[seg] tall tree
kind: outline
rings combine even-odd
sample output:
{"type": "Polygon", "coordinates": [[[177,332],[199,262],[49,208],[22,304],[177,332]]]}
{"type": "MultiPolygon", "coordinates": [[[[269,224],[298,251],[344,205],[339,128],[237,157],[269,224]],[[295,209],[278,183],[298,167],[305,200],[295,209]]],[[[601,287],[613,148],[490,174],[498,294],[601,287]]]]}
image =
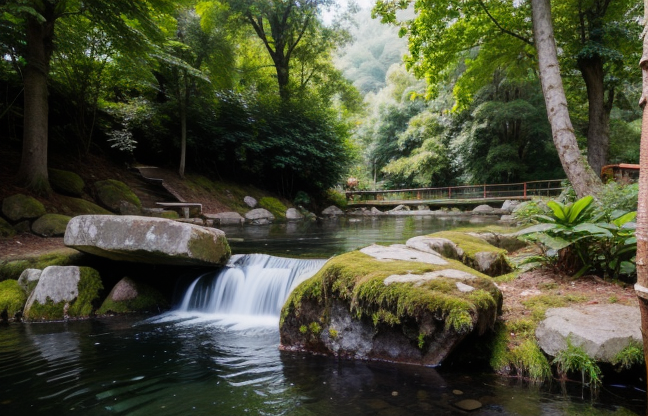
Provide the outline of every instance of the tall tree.
{"type": "Polygon", "coordinates": [[[550,0],[532,0],[532,11],[533,27],[536,47],[538,54],[539,72],[549,120],[552,129],[553,139],[563,167],[568,178],[579,197],[595,194],[599,191],[602,185],[601,180],[583,160],[578,147],[569,114],[561,76],[554,36],[550,0]]]}
{"type": "Polygon", "coordinates": [[[20,184],[35,192],[42,193],[51,193],[47,170],[48,126],[48,80],[51,59],[55,46],[55,28],[57,20],[61,18],[73,18],[83,14],[99,27],[106,32],[114,45],[126,49],[139,49],[146,44],[143,33],[155,33],[158,29],[150,17],[150,7],[159,7],[159,11],[163,10],[168,0],[157,0],[145,2],[134,0],[109,0],[86,2],[71,0],[10,0],[0,4],[0,19],[7,20],[22,28],[20,34],[24,39],[14,39],[17,43],[24,42],[23,57],[26,63],[22,71],[24,87],[24,121],[22,157],[17,179],[20,184]],[[136,31],[132,24],[138,25],[136,31]]]}
{"type": "Polygon", "coordinates": [[[644,357],[648,360],[648,112],[648,61],[648,0],[644,0],[644,29],[642,34],[643,40],[643,54],[640,61],[643,82],[641,99],[639,103],[643,110],[641,136],[639,188],[636,235],[637,241],[636,263],[637,269],[637,283],[634,288],[638,298],[641,315],[644,357]]]}
{"type": "MultiPolygon", "coordinates": [[[[309,37],[315,37],[326,30],[319,20],[320,9],[331,5],[333,0],[228,0],[229,7],[243,22],[251,27],[256,35],[262,42],[271,59],[276,72],[279,94],[283,101],[289,100],[290,96],[291,65],[298,46],[309,37]]],[[[220,2],[205,2],[215,7],[221,7],[220,2]]],[[[335,32],[329,31],[332,36],[335,32]]]]}
{"type": "MultiPolygon", "coordinates": [[[[474,93],[486,84],[495,70],[506,70],[510,75],[525,76],[530,68],[535,67],[535,55],[530,16],[531,0],[518,1],[498,0],[413,0],[407,1],[379,0],[374,10],[385,22],[400,23],[402,34],[408,33],[410,52],[408,64],[420,76],[426,76],[430,85],[430,93],[434,94],[436,86],[455,70],[456,62],[462,61],[465,68],[454,88],[458,107],[466,106],[474,93]],[[395,11],[406,6],[412,1],[418,13],[414,19],[397,22],[395,11]]],[[[621,80],[630,76],[624,63],[640,49],[633,32],[636,24],[633,18],[637,2],[630,0],[567,0],[554,3],[554,14],[561,24],[557,26],[556,41],[562,50],[561,63],[565,68],[573,68],[579,72],[585,85],[589,115],[586,130],[588,149],[588,159],[595,172],[599,172],[607,157],[610,114],[621,80]]]]}

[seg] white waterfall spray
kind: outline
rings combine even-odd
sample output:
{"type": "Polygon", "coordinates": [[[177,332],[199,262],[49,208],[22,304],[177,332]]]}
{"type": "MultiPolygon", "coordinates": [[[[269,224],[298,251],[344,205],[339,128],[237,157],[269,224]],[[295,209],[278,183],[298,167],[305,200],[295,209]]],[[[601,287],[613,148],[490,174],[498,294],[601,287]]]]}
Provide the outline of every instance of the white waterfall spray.
{"type": "Polygon", "coordinates": [[[215,274],[206,274],[199,277],[190,285],[177,312],[193,312],[217,315],[258,316],[269,316],[278,317],[281,309],[289,294],[298,284],[315,274],[324,264],[326,260],[312,260],[283,258],[260,254],[233,256],[227,266],[215,274]]]}

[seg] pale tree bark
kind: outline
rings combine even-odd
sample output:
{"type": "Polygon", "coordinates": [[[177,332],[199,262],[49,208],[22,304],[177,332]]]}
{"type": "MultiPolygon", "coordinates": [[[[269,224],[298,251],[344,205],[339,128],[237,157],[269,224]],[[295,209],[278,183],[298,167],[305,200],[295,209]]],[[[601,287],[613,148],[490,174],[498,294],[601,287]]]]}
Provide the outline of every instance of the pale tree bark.
{"type": "Polygon", "coordinates": [[[551,15],[550,0],[532,0],[533,29],[539,64],[540,78],[548,116],[552,131],[553,139],[562,165],[568,179],[579,197],[598,194],[602,186],[602,182],[581,156],[577,143],[572,124],[570,119],[559,67],[551,15]]]}
{"type": "Polygon", "coordinates": [[[27,19],[26,66],[24,72],[24,124],[22,157],[17,177],[18,184],[34,192],[41,194],[49,194],[51,190],[48,178],[47,162],[48,144],[48,88],[47,84],[51,57],[53,50],[54,25],[55,19],[54,6],[46,1],[43,16],[46,20],[42,22],[31,15],[27,19]]]}
{"type": "Polygon", "coordinates": [[[644,0],[644,18],[643,45],[643,53],[640,63],[643,81],[642,94],[640,101],[640,105],[643,109],[640,151],[640,171],[638,205],[636,236],[637,242],[636,264],[637,268],[637,282],[635,290],[638,297],[641,314],[641,322],[644,350],[644,357],[648,360],[648,116],[646,104],[648,100],[648,37],[646,33],[648,29],[648,0],[644,0]]]}

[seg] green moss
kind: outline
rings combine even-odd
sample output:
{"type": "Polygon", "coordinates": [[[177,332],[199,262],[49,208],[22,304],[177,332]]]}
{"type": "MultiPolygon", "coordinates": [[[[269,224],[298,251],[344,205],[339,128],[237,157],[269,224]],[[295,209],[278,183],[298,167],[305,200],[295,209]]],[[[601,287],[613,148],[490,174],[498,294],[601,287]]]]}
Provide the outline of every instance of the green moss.
{"type": "Polygon", "coordinates": [[[0,216],[0,238],[8,238],[12,237],[16,234],[16,230],[6,221],[2,218],[0,216]]]}
{"type": "Polygon", "coordinates": [[[126,184],[120,181],[111,179],[107,180],[101,181],[95,183],[95,186],[99,200],[109,209],[115,212],[119,212],[121,201],[126,201],[140,208],[141,208],[141,202],[139,199],[126,184]]]}
{"type": "Polygon", "coordinates": [[[320,334],[322,329],[320,324],[316,322],[311,322],[308,327],[308,328],[311,333],[315,335],[319,335],[320,334]]]}
{"type": "Polygon", "coordinates": [[[17,313],[21,311],[26,301],[26,294],[16,280],[7,280],[0,282],[0,316],[4,316],[6,313],[6,317],[13,318],[17,313]]]}
{"type": "MultiPolygon", "coordinates": [[[[97,300],[99,299],[99,293],[103,287],[99,273],[94,269],[87,267],[79,267],[80,275],[80,279],[77,285],[78,291],[77,297],[69,303],[67,311],[67,316],[75,318],[87,317],[91,315],[95,308],[97,300]]],[[[55,303],[48,297],[45,304],[34,302],[29,311],[28,319],[33,320],[60,320],[65,318],[65,307],[68,302],[64,301],[55,303]]]]}
{"type": "Polygon", "coordinates": [[[72,216],[81,215],[111,215],[113,213],[91,202],[78,198],[69,197],[65,196],[58,196],[58,198],[61,202],[63,206],[63,211],[67,214],[72,216]]]}
{"type": "Polygon", "coordinates": [[[334,189],[330,189],[325,192],[324,197],[325,201],[329,202],[343,210],[347,208],[347,202],[345,194],[334,189]]]}
{"type": "Polygon", "coordinates": [[[106,299],[97,311],[97,314],[118,313],[145,312],[156,312],[169,307],[168,302],[159,291],[147,285],[137,282],[136,284],[137,296],[132,299],[121,301],[115,301],[110,298],[106,299]]]}
{"type": "Polygon", "coordinates": [[[498,248],[477,237],[469,235],[465,233],[454,231],[443,231],[428,235],[431,237],[437,237],[449,239],[462,249],[466,255],[472,258],[479,252],[491,252],[506,255],[506,250],[498,248]]]}
{"type": "MultiPolygon", "coordinates": [[[[290,312],[299,312],[303,301],[327,302],[334,298],[347,302],[351,313],[357,317],[371,319],[375,326],[382,324],[393,325],[402,323],[403,319],[416,319],[425,314],[431,314],[440,321],[445,321],[447,329],[459,332],[468,332],[472,329],[476,319],[476,311],[481,307],[501,305],[501,295],[488,277],[475,271],[456,261],[449,261],[449,265],[443,266],[415,262],[397,261],[380,261],[372,257],[356,251],[333,258],[314,276],[301,284],[292,292],[282,311],[280,326],[290,312]],[[408,274],[421,274],[447,268],[464,270],[478,277],[470,283],[478,290],[468,293],[462,293],[455,287],[456,280],[441,278],[435,279],[416,286],[412,283],[399,283],[384,285],[384,279],[391,275],[408,274]]],[[[434,328],[427,328],[420,331],[425,335],[434,328]]]]}
{"type": "Polygon", "coordinates": [[[17,194],[12,196],[11,196],[4,199],[2,205],[2,212],[10,221],[18,221],[22,219],[26,219],[37,218],[47,213],[46,212],[44,205],[35,198],[21,194],[17,194]]]}
{"type": "Polygon", "coordinates": [[[180,218],[179,214],[176,211],[166,210],[160,213],[159,217],[169,219],[176,219],[180,218]]]}
{"type": "Polygon", "coordinates": [[[301,325],[299,329],[300,333],[305,334],[308,332],[308,327],[305,325],[301,325]]]}
{"type": "Polygon", "coordinates": [[[337,338],[339,334],[338,331],[333,328],[329,328],[329,335],[332,339],[336,339],[337,338]]]}
{"type": "Polygon", "coordinates": [[[0,261],[0,281],[8,279],[17,280],[25,269],[32,268],[41,270],[49,266],[65,266],[74,264],[83,255],[76,250],[68,249],[63,249],[41,255],[18,260],[6,261],[0,261]]]}
{"type": "Polygon", "coordinates": [[[561,296],[553,294],[543,294],[541,295],[533,296],[522,302],[523,305],[531,311],[531,315],[534,321],[538,322],[545,318],[545,314],[547,309],[551,308],[564,307],[574,303],[582,303],[588,300],[586,297],[582,296],[571,295],[561,296]]]}
{"type": "Polygon", "coordinates": [[[207,261],[214,260],[214,253],[222,253],[219,262],[224,265],[231,256],[231,250],[229,245],[225,236],[223,234],[215,243],[212,234],[205,233],[196,238],[192,239],[188,244],[188,248],[194,258],[207,261]]]}
{"type": "Polygon", "coordinates": [[[77,196],[82,196],[85,184],[82,178],[74,172],[56,169],[49,169],[48,172],[49,179],[52,186],[55,191],[68,195],[77,196]]]}
{"type": "Polygon", "coordinates": [[[258,201],[258,206],[265,209],[269,211],[278,219],[286,219],[286,213],[287,207],[280,201],[276,198],[270,197],[265,197],[258,201]]]}
{"type": "Polygon", "coordinates": [[[550,379],[551,375],[551,367],[546,357],[542,352],[537,343],[533,334],[529,334],[530,329],[535,327],[534,322],[522,320],[518,322],[509,322],[497,325],[490,363],[491,367],[499,372],[507,374],[514,373],[521,377],[526,377],[536,381],[544,381],[550,379]],[[516,338],[515,342],[510,338],[516,338]],[[521,332],[514,332],[517,330],[521,332]]]}
{"type": "Polygon", "coordinates": [[[497,283],[505,283],[513,281],[519,276],[520,272],[520,270],[514,270],[512,272],[498,276],[494,277],[493,280],[497,283]]]}
{"type": "Polygon", "coordinates": [[[622,369],[629,369],[636,365],[644,364],[645,360],[644,354],[643,347],[641,343],[635,341],[631,341],[627,346],[616,355],[612,361],[612,364],[622,369]]]}

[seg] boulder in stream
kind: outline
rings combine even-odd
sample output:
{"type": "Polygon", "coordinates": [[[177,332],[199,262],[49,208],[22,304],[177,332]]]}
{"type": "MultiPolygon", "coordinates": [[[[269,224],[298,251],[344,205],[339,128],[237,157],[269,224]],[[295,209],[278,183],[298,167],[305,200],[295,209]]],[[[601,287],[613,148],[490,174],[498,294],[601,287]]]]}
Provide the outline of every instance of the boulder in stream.
{"type": "Polygon", "coordinates": [[[137,281],[128,277],[124,277],[113,287],[108,296],[97,311],[98,314],[117,313],[146,312],[153,312],[158,313],[169,307],[168,303],[162,294],[155,289],[143,283],[137,281]]]}
{"type": "Polygon", "coordinates": [[[357,359],[379,360],[426,365],[437,365],[464,339],[471,333],[483,334],[492,328],[501,309],[502,295],[490,278],[453,260],[446,260],[435,254],[422,252],[400,245],[390,247],[372,246],[365,249],[340,255],[328,261],[316,275],[302,283],[293,291],[282,309],[280,324],[281,350],[304,351],[357,359]]]}
{"type": "Polygon", "coordinates": [[[75,217],[69,222],[64,239],[65,244],[80,251],[120,261],[140,262],[150,264],[213,266],[225,265],[231,253],[224,233],[220,230],[161,218],[130,216],[118,216],[88,215],[75,217]]]}

